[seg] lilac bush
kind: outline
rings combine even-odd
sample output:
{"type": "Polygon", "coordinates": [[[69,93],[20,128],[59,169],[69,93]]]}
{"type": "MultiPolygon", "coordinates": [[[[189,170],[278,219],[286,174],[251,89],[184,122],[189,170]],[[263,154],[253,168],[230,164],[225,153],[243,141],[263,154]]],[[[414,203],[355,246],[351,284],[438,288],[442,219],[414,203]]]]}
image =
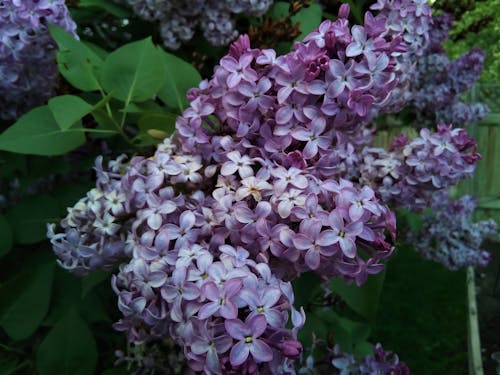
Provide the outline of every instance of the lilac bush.
{"type": "Polygon", "coordinates": [[[492,219],[473,223],[472,216],[477,203],[473,197],[467,195],[455,200],[449,200],[446,193],[437,195],[434,199],[432,206],[433,212],[424,216],[424,224],[419,233],[411,236],[409,240],[414,240],[416,250],[426,258],[439,262],[449,269],[454,270],[468,266],[475,266],[486,267],[492,255],[481,247],[484,239],[498,235],[496,222],[492,219]]]}
{"type": "MultiPolygon", "coordinates": [[[[96,168],[98,179],[96,188],[69,210],[59,229],[51,225],[48,233],[61,266],[81,276],[96,268],[110,269],[114,263],[120,267],[111,280],[123,318],[114,325],[117,330],[125,332],[130,343],[141,344],[169,338],[180,347],[191,370],[213,374],[294,374],[294,361],[303,351],[296,335],[305,322],[304,310],[295,306],[291,280],[305,272],[315,272],[325,279],[337,277],[362,285],[369,275],[383,271],[382,261],[392,255],[396,229],[395,216],[386,203],[406,201],[412,193],[419,208],[430,197],[471,174],[478,156],[474,141],[461,129],[440,125],[435,133],[423,129],[417,139],[396,138],[390,151],[369,148],[373,129],[371,122],[377,115],[395,110],[403,104],[405,96],[393,93],[406,88],[406,53],[417,53],[421,44],[426,43],[430,11],[424,3],[411,2],[405,13],[398,2],[390,2],[408,25],[395,29],[396,17],[366,13],[365,26],[348,27],[349,6],[342,5],[337,21],[325,21],[287,54],[278,57],[273,49],[252,49],[247,36],[240,36],[221,60],[212,77],[188,92],[189,106],[176,121],[176,133],[159,144],[153,156],[135,156],[125,165],[122,156],[103,169],[99,158],[96,168]]],[[[377,368],[371,361],[364,367],[377,368]]]]}
{"type": "Polygon", "coordinates": [[[32,108],[41,104],[54,95],[58,76],[55,58],[56,47],[47,29],[47,24],[55,24],[74,34],[76,39],[76,25],[72,19],[64,0],[45,0],[41,1],[27,0],[2,0],[0,4],[0,59],[2,63],[0,67],[0,119],[10,120],[15,119],[32,108]]]}

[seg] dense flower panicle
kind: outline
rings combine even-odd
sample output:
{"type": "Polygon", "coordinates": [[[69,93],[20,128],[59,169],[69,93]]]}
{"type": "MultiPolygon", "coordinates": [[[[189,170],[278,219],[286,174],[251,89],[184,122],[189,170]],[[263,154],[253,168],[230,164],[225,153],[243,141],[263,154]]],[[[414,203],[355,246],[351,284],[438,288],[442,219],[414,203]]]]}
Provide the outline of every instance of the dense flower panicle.
{"type": "Polygon", "coordinates": [[[432,133],[427,129],[422,129],[419,137],[409,141],[406,137],[402,136],[395,138],[390,150],[379,148],[364,148],[363,153],[363,159],[360,165],[361,182],[370,186],[379,193],[384,202],[392,202],[395,206],[419,210],[429,206],[435,193],[447,189],[473,174],[476,162],[480,157],[476,150],[476,142],[462,129],[440,124],[436,132],[432,133]]]}
{"type": "MultiPolygon", "coordinates": [[[[465,267],[486,267],[491,259],[490,253],[480,247],[486,238],[491,238],[498,235],[496,223],[493,219],[472,223],[472,215],[477,203],[475,199],[467,195],[457,200],[449,200],[446,193],[436,195],[432,205],[433,212],[424,216],[424,224],[418,236],[418,240],[414,242],[416,250],[426,258],[440,263],[450,270],[455,270],[465,267]]],[[[416,235],[412,235],[410,240],[417,237],[416,235]]]]}
{"type": "Polygon", "coordinates": [[[32,108],[41,104],[55,94],[55,86],[57,82],[57,68],[55,60],[55,44],[50,36],[47,28],[47,24],[55,24],[72,33],[76,37],[76,25],[72,19],[64,0],[42,1],[29,0],[25,1],[3,0],[0,4],[0,63],[0,119],[10,120],[15,119],[32,108]]]}
{"type": "Polygon", "coordinates": [[[182,44],[192,39],[197,28],[201,29],[205,38],[210,44],[218,46],[226,45],[237,37],[238,33],[235,27],[235,15],[242,14],[257,16],[264,14],[272,4],[273,0],[201,0],[191,1],[187,8],[185,1],[173,0],[119,0],[121,2],[131,6],[135,14],[141,19],[159,22],[159,30],[165,46],[170,49],[178,49],[182,44]]]}
{"type": "Polygon", "coordinates": [[[83,276],[93,269],[100,269],[111,270],[119,260],[123,258],[126,253],[125,232],[126,222],[121,219],[125,214],[125,196],[121,190],[119,181],[124,168],[122,163],[124,156],[108,164],[109,171],[104,171],[102,167],[102,156],[96,160],[97,183],[95,188],[88,192],[86,197],[81,199],[72,207],[68,209],[68,215],[59,223],[63,232],[56,233],[56,228],[53,224],[48,226],[48,236],[53,246],[53,250],[59,258],[58,263],[64,268],[78,275],[83,276]]]}
{"type": "Polygon", "coordinates": [[[449,60],[444,51],[443,43],[448,37],[452,19],[447,13],[434,17],[434,25],[430,31],[431,43],[423,50],[423,54],[416,61],[416,70],[411,80],[411,87],[412,99],[409,104],[411,108],[416,115],[419,126],[426,127],[440,122],[451,123],[455,126],[464,126],[481,120],[489,114],[489,109],[485,104],[479,103],[466,104],[460,100],[463,94],[470,90],[481,74],[484,63],[484,52],[475,48],[455,60],[449,60]]]}
{"type": "Polygon", "coordinates": [[[396,112],[401,110],[412,99],[414,92],[408,89],[412,82],[416,67],[415,61],[428,49],[432,41],[431,36],[433,21],[431,14],[431,9],[427,0],[379,0],[371,6],[371,9],[379,11],[379,18],[384,17],[386,20],[385,35],[395,40],[402,39],[405,45],[405,51],[397,57],[396,62],[398,69],[401,73],[398,78],[398,83],[391,93],[391,106],[387,108],[386,112],[396,112]]]}
{"type": "Polygon", "coordinates": [[[373,375],[377,374],[392,375],[411,375],[411,372],[405,363],[400,361],[398,355],[384,350],[381,344],[377,343],[374,347],[374,351],[372,355],[368,355],[363,358],[357,358],[351,354],[342,352],[337,344],[329,354],[328,369],[325,368],[320,371],[314,366],[314,357],[308,356],[305,364],[299,370],[298,374],[311,375],[317,375],[325,373],[336,375],[373,375]]]}
{"type": "MultiPolygon", "coordinates": [[[[463,130],[441,125],[434,135],[424,129],[416,140],[397,139],[388,153],[366,148],[361,158],[356,153],[371,142],[371,121],[376,115],[392,109],[400,99],[392,95],[403,73],[398,61],[409,45],[393,32],[387,33],[386,17],[368,14],[365,26],[348,26],[349,7],[343,4],[336,22],[325,21],[291,52],[278,58],[274,50],[252,50],[247,36],[240,37],[216,66],[213,77],[188,92],[189,106],[177,120],[175,135],[161,143],[152,157],[134,156],[123,172],[111,174],[99,170],[97,189],[74,208],[62,223],[63,233],[48,232],[63,266],[81,274],[95,267],[108,268],[113,260],[120,266],[112,282],[123,317],[114,327],[126,333],[130,341],[138,344],[170,337],[181,347],[191,369],[211,374],[294,374],[293,362],[302,352],[296,333],[305,322],[305,313],[296,309],[290,280],[306,271],[314,271],[324,278],[341,277],[360,285],[384,268],[381,261],[392,254],[396,229],[395,214],[378,200],[402,202],[406,194],[423,194],[415,203],[419,208],[432,193],[450,186],[471,173],[477,156],[474,143],[463,130]],[[121,197],[118,212],[113,212],[106,197],[113,192],[121,197]],[[111,256],[104,250],[109,243],[119,243],[119,251],[111,256]],[[421,167],[419,158],[430,162],[421,167]],[[100,223],[107,212],[106,226],[100,223]],[[127,257],[118,261],[115,255],[127,257]]],[[[425,17],[426,7],[411,10],[425,17]]]]}

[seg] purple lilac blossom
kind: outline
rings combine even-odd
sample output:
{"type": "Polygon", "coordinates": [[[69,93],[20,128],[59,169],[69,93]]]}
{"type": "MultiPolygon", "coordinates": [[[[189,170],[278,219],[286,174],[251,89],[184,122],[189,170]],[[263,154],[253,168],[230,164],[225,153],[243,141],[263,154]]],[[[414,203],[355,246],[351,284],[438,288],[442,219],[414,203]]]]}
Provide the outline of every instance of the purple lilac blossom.
{"type": "Polygon", "coordinates": [[[312,355],[308,356],[303,366],[299,369],[298,373],[306,375],[317,375],[325,373],[336,375],[406,375],[411,375],[411,372],[405,363],[400,361],[398,355],[384,350],[381,344],[377,343],[373,349],[374,351],[372,355],[368,355],[363,358],[358,358],[351,354],[347,353],[341,351],[338,345],[329,351],[328,357],[328,361],[321,361],[321,367],[314,366],[315,359],[312,355]]]}
{"type": "Polygon", "coordinates": [[[470,90],[478,79],[482,71],[484,63],[484,51],[474,48],[455,60],[451,60],[446,56],[443,43],[448,37],[448,32],[451,27],[452,17],[445,13],[438,16],[433,17],[434,22],[430,32],[431,43],[425,48],[423,53],[416,61],[416,70],[412,79],[410,90],[413,94],[412,100],[409,102],[409,106],[416,115],[416,122],[419,127],[427,127],[440,122],[451,123],[455,126],[463,126],[480,121],[486,117],[490,111],[487,105],[482,103],[464,103],[461,99],[466,92],[470,90]]]}
{"type": "Polygon", "coordinates": [[[450,270],[455,270],[465,267],[487,267],[492,255],[487,251],[481,248],[483,241],[487,238],[497,237],[498,233],[496,222],[492,219],[473,223],[472,216],[477,203],[475,199],[467,195],[455,200],[449,200],[446,193],[436,195],[432,204],[432,213],[425,214],[423,227],[418,235],[410,235],[410,241],[418,237],[418,241],[413,241],[416,250],[426,258],[440,263],[450,270]]]}
{"type": "Polygon", "coordinates": [[[410,141],[404,136],[396,137],[393,141],[391,148],[387,150],[380,148],[364,148],[362,152],[362,160],[359,164],[361,182],[372,187],[381,197],[384,202],[391,203],[396,206],[417,210],[429,207],[436,192],[446,190],[467,177],[471,177],[475,168],[476,161],[480,159],[475,140],[469,137],[464,129],[456,128],[443,124],[439,124],[435,133],[423,128],[420,132],[420,136],[410,141]]]}
{"type": "Polygon", "coordinates": [[[165,46],[170,49],[177,49],[184,43],[192,39],[197,29],[201,29],[204,37],[211,44],[217,46],[227,45],[239,35],[235,27],[235,17],[240,14],[252,16],[262,16],[272,4],[274,0],[199,0],[191,1],[187,7],[185,1],[175,0],[120,0],[118,1],[130,6],[138,18],[150,21],[158,22],[161,37],[165,46]]]}
{"type": "MultiPolygon", "coordinates": [[[[356,153],[371,141],[371,119],[392,107],[396,98],[390,95],[401,75],[397,60],[407,47],[400,37],[384,33],[385,18],[372,17],[364,29],[350,28],[347,20],[349,8],[343,5],[337,21],[325,21],[290,53],[276,58],[275,51],[251,49],[247,35],[240,37],[215,69],[213,77],[188,92],[190,107],[177,119],[175,136],[163,140],[152,157],[135,156],[111,186],[125,197],[122,216],[115,216],[116,235],[125,242],[123,253],[129,261],[122,261],[111,282],[123,317],[114,327],[126,333],[129,341],[137,344],[169,337],[183,349],[189,368],[211,374],[245,374],[294,372],[293,363],[302,350],[296,334],[306,321],[304,311],[295,309],[293,290],[289,281],[304,272],[313,271],[325,278],[340,277],[361,286],[370,274],[382,272],[382,261],[392,254],[396,230],[395,214],[379,198],[380,179],[360,180],[359,158],[356,153]]],[[[458,155],[446,172],[441,164],[423,172],[409,165],[401,168],[402,177],[409,186],[414,182],[432,192],[446,187],[471,173],[475,159],[474,144],[464,131],[442,125],[436,134],[425,133],[415,141],[399,140],[393,144],[404,163],[407,156],[420,151],[446,163],[458,155]]],[[[63,264],[84,265],[87,256],[100,258],[101,246],[109,236],[105,231],[93,231],[91,239],[102,239],[89,251],[82,251],[68,239],[66,218],[60,234],[52,226],[50,235],[63,264]]],[[[74,227],[75,233],[85,233],[87,223],[83,220],[74,227]]],[[[84,219],[94,223],[94,213],[90,211],[84,219]]],[[[81,207],[95,207],[84,200],[81,207]]]]}
{"type": "Polygon", "coordinates": [[[0,119],[13,120],[17,118],[34,107],[43,104],[46,100],[55,95],[55,88],[58,76],[55,55],[56,46],[47,29],[47,24],[56,24],[76,36],[76,24],[72,19],[64,0],[42,1],[29,0],[25,1],[3,0],[0,5],[0,119]]]}

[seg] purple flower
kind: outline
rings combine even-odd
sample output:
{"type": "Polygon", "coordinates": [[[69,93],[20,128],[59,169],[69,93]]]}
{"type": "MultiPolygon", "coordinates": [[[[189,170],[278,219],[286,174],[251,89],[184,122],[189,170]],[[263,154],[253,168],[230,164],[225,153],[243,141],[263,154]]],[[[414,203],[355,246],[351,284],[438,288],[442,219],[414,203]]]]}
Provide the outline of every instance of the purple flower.
{"type": "Polygon", "coordinates": [[[244,323],[242,321],[235,319],[225,321],[225,327],[230,336],[238,341],[231,350],[230,355],[230,361],[233,366],[238,366],[244,363],[251,353],[253,360],[258,363],[271,361],[273,357],[272,349],[263,340],[258,338],[266,331],[267,325],[266,318],[262,315],[256,315],[247,318],[244,323]]]}
{"type": "Polygon", "coordinates": [[[329,214],[328,222],[331,227],[334,234],[333,243],[338,243],[341,249],[345,256],[349,258],[354,258],[357,252],[356,247],[355,238],[362,233],[363,229],[363,223],[360,221],[355,221],[348,223],[350,224],[345,225],[344,219],[340,213],[334,210],[329,214]]]}
{"type": "Polygon", "coordinates": [[[298,250],[306,251],[305,258],[306,264],[313,270],[317,269],[320,264],[320,255],[331,256],[336,250],[331,246],[338,241],[335,232],[331,230],[321,231],[323,225],[320,220],[310,219],[312,220],[303,221],[300,226],[300,233],[296,234],[293,239],[293,243],[298,250]]]}
{"type": "Polygon", "coordinates": [[[238,314],[238,307],[231,299],[239,292],[242,287],[242,281],[238,278],[227,280],[222,287],[218,287],[214,282],[210,281],[206,282],[201,288],[201,294],[210,301],[202,306],[199,311],[198,314],[199,319],[206,319],[210,316],[218,312],[223,317],[226,319],[235,319],[238,314]]]}

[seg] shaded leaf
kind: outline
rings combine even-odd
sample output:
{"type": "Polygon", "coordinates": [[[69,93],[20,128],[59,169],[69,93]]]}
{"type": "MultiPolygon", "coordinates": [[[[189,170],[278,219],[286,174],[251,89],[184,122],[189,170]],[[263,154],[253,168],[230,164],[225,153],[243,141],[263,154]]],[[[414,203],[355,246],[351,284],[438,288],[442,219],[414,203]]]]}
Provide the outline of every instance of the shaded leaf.
{"type": "Polygon", "coordinates": [[[80,0],[77,7],[93,7],[101,9],[119,18],[126,18],[132,16],[131,10],[114,3],[107,0],[80,0]]]}
{"type": "Polygon", "coordinates": [[[358,286],[354,283],[346,284],[343,279],[336,278],[332,280],[330,285],[333,292],[341,296],[345,303],[364,318],[370,321],[374,321],[376,316],[385,277],[385,270],[379,274],[375,275],[370,275],[367,280],[362,286],[358,286]]]}
{"type": "Polygon", "coordinates": [[[35,243],[46,238],[46,224],[58,220],[60,215],[60,210],[58,200],[48,195],[38,195],[26,198],[8,211],[6,216],[13,231],[15,243],[24,244],[30,244],[35,243]]]}
{"type": "Polygon", "coordinates": [[[0,257],[3,256],[9,252],[12,247],[13,243],[13,237],[12,230],[6,218],[2,215],[0,215],[0,257]]]}
{"type": "Polygon", "coordinates": [[[37,264],[26,272],[21,273],[23,282],[19,283],[17,277],[0,286],[0,299],[3,305],[0,311],[0,324],[7,334],[14,340],[20,340],[28,337],[35,332],[38,327],[47,313],[49,305],[55,264],[46,262],[37,264]]]}
{"type": "Polygon", "coordinates": [[[4,150],[19,153],[39,155],[61,155],[76,148],[85,142],[85,136],[81,129],[72,128],[65,130],[61,129],[48,106],[43,106],[34,109],[24,115],[15,123],[0,135],[0,150],[4,150]]]}
{"type": "Polygon", "coordinates": [[[95,339],[86,324],[73,307],[53,328],[48,334],[39,346],[36,357],[36,367],[40,375],[90,375],[94,373],[97,361],[97,352],[95,339]]]}

